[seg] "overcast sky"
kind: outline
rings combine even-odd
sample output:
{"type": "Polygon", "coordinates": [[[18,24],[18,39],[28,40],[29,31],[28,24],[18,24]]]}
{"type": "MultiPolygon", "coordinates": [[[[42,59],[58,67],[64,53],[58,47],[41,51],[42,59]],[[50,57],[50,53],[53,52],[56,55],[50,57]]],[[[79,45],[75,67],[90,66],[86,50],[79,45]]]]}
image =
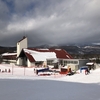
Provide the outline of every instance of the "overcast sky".
{"type": "Polygon", "coordinates": [[[19,41],[25,34],[28,38],[28,42],[30,46],[36,46],[46,44],[54,45],[65,44],[74,44],[95,43],[99,43],[100,41],[100,0],[0,0],[0,45],[5,46],[16,46],[17,41],[19,41]]]}

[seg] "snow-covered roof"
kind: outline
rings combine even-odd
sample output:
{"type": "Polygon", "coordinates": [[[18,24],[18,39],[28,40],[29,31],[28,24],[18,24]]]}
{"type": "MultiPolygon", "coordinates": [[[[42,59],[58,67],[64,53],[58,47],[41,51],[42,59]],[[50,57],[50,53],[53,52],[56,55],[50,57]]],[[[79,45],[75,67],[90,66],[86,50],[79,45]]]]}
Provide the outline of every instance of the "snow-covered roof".
{"type": "Polygon", "coordinates": [[[46,61],[46,59],[57,58],[55,52],[40,52],[32,50],[26,49],[24,49],[24,51],[32,56],[35,60],[36,61],[46,61]]]}
{"type": "Polygon", "coordinates": [[[65,66],[60,68],[64,69],[67,69],[69,67],[67,66],[65,66]]]}
{"type": "Polygon", "coordinates": [[[17,55],[17,53],[3,53],[2,56],[12,56],[17,55]]]}
{"type": "Polygon", "coordinates": [[[72,56],[65,51],[66,50],[60,49],[44,49],[30,48],[25,48],[27,49],[22,49],[22,51],[19,56],[19,57],[23,57],[24,55],[23,54],[27,55],[25,56],[31,61],[29,62],[42,61],[46,61],[48,59],[72,59],[72,56]]]}
{"type": "Polygon", "coordinates": [[[93,65],[95,63],[91,62],[87,62],[89,63],[86,63],[86,65],[93,65]]]}

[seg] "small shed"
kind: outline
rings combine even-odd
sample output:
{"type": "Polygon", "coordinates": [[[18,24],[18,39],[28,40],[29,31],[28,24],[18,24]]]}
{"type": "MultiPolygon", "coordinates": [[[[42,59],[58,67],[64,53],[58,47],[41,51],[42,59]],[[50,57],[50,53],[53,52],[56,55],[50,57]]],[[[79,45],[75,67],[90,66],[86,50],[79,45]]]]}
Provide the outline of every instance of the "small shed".
{"type": "Polygon", "coordinates": [[[89,62],[85,64],[88,66],[89,70],[94,69],[95,69],[94,64],[93,62],[89,62]]]}

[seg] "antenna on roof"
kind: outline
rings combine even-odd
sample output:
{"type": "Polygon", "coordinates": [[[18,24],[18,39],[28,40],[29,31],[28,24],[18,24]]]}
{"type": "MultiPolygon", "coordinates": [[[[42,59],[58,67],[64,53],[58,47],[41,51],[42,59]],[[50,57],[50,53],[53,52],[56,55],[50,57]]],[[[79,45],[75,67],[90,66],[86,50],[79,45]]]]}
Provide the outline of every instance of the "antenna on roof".
{"type": "Polygon", "coordinates": [[[25,31],[24,32],[23,38],[26,38],[27,37],[25,31]]]}

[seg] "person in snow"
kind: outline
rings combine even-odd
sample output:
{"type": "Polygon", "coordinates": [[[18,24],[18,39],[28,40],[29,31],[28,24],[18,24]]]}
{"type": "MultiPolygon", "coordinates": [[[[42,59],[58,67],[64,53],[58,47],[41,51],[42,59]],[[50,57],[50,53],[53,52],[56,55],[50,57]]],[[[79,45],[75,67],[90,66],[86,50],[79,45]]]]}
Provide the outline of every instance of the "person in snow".
{"type": "Polygon", "coordinates": [[[90,72],[89,68],[85,69],[85,75],[89,74],[90,72]]]}

